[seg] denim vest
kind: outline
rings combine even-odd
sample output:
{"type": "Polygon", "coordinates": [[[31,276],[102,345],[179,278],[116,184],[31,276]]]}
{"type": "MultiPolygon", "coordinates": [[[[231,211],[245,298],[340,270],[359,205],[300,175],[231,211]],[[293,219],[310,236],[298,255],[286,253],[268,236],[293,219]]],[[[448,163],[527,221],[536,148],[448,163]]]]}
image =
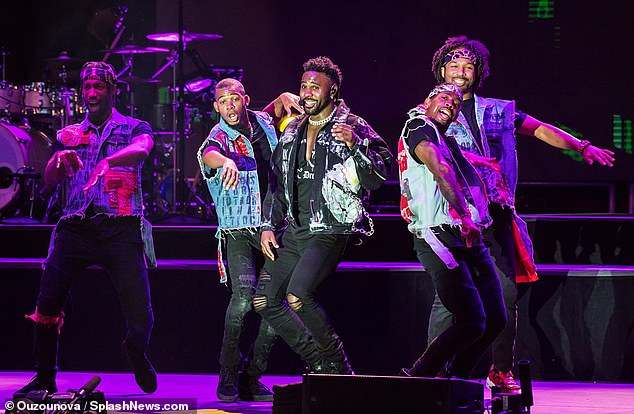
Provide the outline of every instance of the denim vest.
{"type": "MultiPolygon", "coordinates": [[[[485,183],[490,201],[514,207],[514,196],[517,183],[517,174],[518,170],[514,121],[515,117],[515,102],[475,96],[475,109],[476,119],[479,126],[482,140],[482,146],[480,155],[487,157],[494,157],[500,164],[501,174],[495,172],[491,169],[486,167],[477,167],[478,172],[485,183]]],[[[451,124],[445,135],[452,136],[459,142],[466,140],[475,142],[464,115],[460,112],[456,121],[451,124]]]]}
{"type": "MultiPolygon", "coordinates": [[[[197,156],[202,173],[214,202],[219,224],[219,229],[237,229],[259,227],[261,223],[261,202],[258,175],[255,156],[251,142],[221,119],[219,124],[214,126],[198,151],[197,156]],[[235,161],[240,173],[239,181],[236,189],[227,190],[223,188],[221,176],[223,168],[219,168],[214,171],[203,163],[203,150],[208,146],[210,141],[217,143],[224,151],[225,156],[235,161]]],[[[277,137],[270,116],[263,112],[249,112],[255,114],[257,121],[264,131],[272,152],[277,144],[277,137]]]]}
{"type": "MultiPolygon", "coordinates": [[[[398,152],[399,174],[401,190],[401,214],[408,223],[408,229],[414,234],[421,238],[421,229],[445,224],[459,225],[461,221],[459,217],[450,213],[449,204],[442,194],[432,173],[426,166],[413,158],[406,141],[407,129],[407,123],[404,128],[398,143],[398,152]]],[[[410,120],[415,118],[423,120],[428,125],[434,128],[437,138],[436,144],[442,155],[453,168],[463,193],[474,222],[486,226],[490,220],[487,210],[487,203],[484,186],[473,167],[461,155],[456,145],[453,154],[450,149],[451,141],[445,141],[431,120],[422,114],[418,107],[409,112],[410,120]]]]}
{"type": "Polygon", "coordinates": [[[141,165],[112,167],[86,194],[83,189],[96,165],[102,160],[129,145],[131,141],[133,130],[142,123],[147,127],[147,131],[151,134],[151,127],[144,121],[121,115],[113,108],[111,118],[107,122],[100,137],[97,130],[87,118],[80,123],[68,126],[57,132],[57,140],[63,144],[65,148],[75,150],[82,161],[84,167],[71,176],[66,178],[63,183],[64,198],[63,217],[78,215],[83,216],[86,210],[92,202],[95,213],[119,216],[124,215],[142,216],[143,212],[141,177],[141,165]]]}
{"type": "MultiPolygon", "coordinates": [[[[515,102],[511,101],[491,98],[482,98],[475,95],[475,109],[477,122],[480,127],[480,132],[482,140],[482,156],[493,157],[499,162],[501,174],[497,173],[486,167],[476,167],[485,184],[490,201],[509,206],[513,209],[517,225],[523,242],[531,258],[533,257],[533,247],[528,232],[527,225],[515,212],[514,202],[518,176],[518,167],[516,147],[515,124],[515,102]]],[[[449,128],[446,134],[453,136],[458,142],[467,138],[474,140],[467,121],[461,111],[456,121],[449,128]]]]}
{"type": "MultiPolygon", "coordinates": [[[[226,270],[223,262],[221,245],[223,236],[223,230],[227,231],[241,229],[258,229],[262,222],[262,212],[260,191],[255,155],[251,142],[229,125],[221,118],[220,122],[212,128],[208,136],[199,149],[197,155],[200,168],[214,202],[219,225],[216,234],[218,241],[218,264],[220,275],[220,283],[227,282],[226,270]],[[214,171],[203,162],[203,152],[208,146],[210,141],[215,143],[224,150],[224,155],[235,162],[239,170],[239,181],[236,189],[225,189],[221,177],[223,168],[219,168],[214,171]]],[[[270,116],[263,112],[248,111],[249,114],[254,114],[257,121],[264,131],[272,153],[277,143],[277,136],[270,116]]]]}

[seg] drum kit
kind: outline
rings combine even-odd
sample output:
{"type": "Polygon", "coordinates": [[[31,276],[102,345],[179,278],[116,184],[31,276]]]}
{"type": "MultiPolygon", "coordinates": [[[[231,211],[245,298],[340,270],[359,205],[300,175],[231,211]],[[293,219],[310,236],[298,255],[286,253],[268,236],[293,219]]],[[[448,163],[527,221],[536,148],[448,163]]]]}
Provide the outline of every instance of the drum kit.
{"type": "MultiPolygon", "coordinates": [[[[136,116],[135,90],[142,85],[160,84],[160,74],[171,67],[172,81],[168,89],[171,95],[160,105],[152,105],[161,108],[160,114],[149,121],[157,132],[155,138],[155,149],[145,164],[143,183],[146,213],[150,218],[162,216],[175,210],[178,198],[176,193],[177,173],[183,170],[183,165],[178,165],[176,152],[184,148],[178,141],[191,135],[195,123],[206,113],[213,124],[204,126],[209,129],[217,120],[210,101],[201,102],[211,96],[218,80],[229,77],[242,80],[242,69],[233,67],[216,67],[205,63],[194,49],[185,48],[188,42],[221,39],[220,35],[184,31],[180,37],[178,33],[159,33],[146,36],[148,40],[173,45],[169,48],[128,45],[98,51],[104,53],[104,60],[111,55],[122,55],[124,66],[117,75],[121,90],[127,99],[125,108],[130,116],[136,116]],[[138,77],[134,71],[134,58],[141,54],[166,54],[165,64],[149,78],[138,77]],[[181,45],[198,70],[194,77],[178,80],[176,66],[183,54],[175,49],[181,45]],[[185,120],[176,119],[182,104],[185,120]]],[[[4,75],[6,53],[2,51],[2,79],[0,83],[0,219],[21,218],[45,220],[49,215],[53,190],[46,188],[42,176],[47,162],[56,146],[52,138],[59,129],[82,120],[87,112],[82,102],[78,76],[82,60],[71,57],[65,52],[46,60],[50,81],[17,85],[6,81],[4,75]]],[[[210,200],[200,198],[195,184],[187,189],[192,192],[185,202],[209,218],[206,207],[210,200]]]]}

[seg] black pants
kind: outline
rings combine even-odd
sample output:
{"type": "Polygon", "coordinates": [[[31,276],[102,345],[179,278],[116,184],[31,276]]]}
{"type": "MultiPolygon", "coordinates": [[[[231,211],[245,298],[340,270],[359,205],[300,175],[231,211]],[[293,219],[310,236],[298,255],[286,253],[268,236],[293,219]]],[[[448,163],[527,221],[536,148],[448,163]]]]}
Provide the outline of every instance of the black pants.
{"type": "MultiPolygon", "coordinates": [[[[483,235],[501,282],[508,322],[504,329],[492,344],[492,358],[494,367],[505,372],[513,369],[515,343],[517,332],[517,303],[527,289],[527,284],[516,285],[515,260],[515,245],[513,240],[512,229],[513,214],[511,209],[492,202],[489,206],[489,212],[493,220],[492,224],[484,231],[483,235]]],[[[430,317],[428,335],[428,343],[452,324],[453,317],[436,294],[430,317]]]]}
{"type": "Polygon", "coordinates": [[[454,269],[448,269],[444,262],[440,259],[425,240],[414,238],[414,248],[420,261],[431,276],[437,293],[442,303],[453,315],[453,323],[430,343],[424,353],[415,363],[410,371],[413,376],[436,376],[446,364],[449,364],[449,374],[462,378],[468,378],[481,355],[503,329],[507,321],[499,278],[494,268],[489,252],[483,244],[479,243],[467,248],[458,226],[442,226],[434,229],[438,239],[450,250],[458,264],[454,269]]]}
{"type": "Polygon", "coordinates": [[[341,362],[346,359],[342,343],[331,324],[326,313],[316,299],[315,292],[322,282],[336,270],[346,246],[348,235],[311,235],[306,238],[297,238],[292,226],[283,234],[276,261],[267,260],[264,267],[265,271],[260,277],[256,294],[256,302],[258,296],[266,298],[266,307],[256,306],[256,310],[271,324],[279,336],[283,338],[291,348],[309,363],[314,362],[319,359],[318,353],[322,353],[325,362],[341,362]],[[288,294],[300,300],[289,304],[285,302],[288,294]]]}
{"type": "MultiPolygon", "coordinates": [[[[127,323],[127,333],[125,341],[128,347],[143,352],[147,349],[153,324],[153,314],[150,299],[148,276],[141,238],[140,221],[138,217],[109,217],[100,215],[85,219],[73,218],[60,221],[56,228],[54,244],[42,275],[37,305],[38,312],[42,315],[56,317],[62,312],[73,281],[92,264],[102,265],[109,273],[119,297],[121,307],[127,323]]],[[[58,337],[57,326],[49,327],[36,324],[35,341],[35,354],[37,374],[46,377],[54,377],[57,370],[57,349],[58,337]]]]}
{"type": "MultiPolygon", "coordinates": [[[[263,255],[260,250],[260,233],[245,229],[225,232],[227,265],[231,286],[231,297],[226,310],[223,340],[220,355],[220,364],[222,368],[237,369],[241,361],[240,350],[240,340],[245,316],[252,308],[252,301],[257,281],[257,276],[264,263],[263,255]]],[[[276,336],[275,331],[266,321],[262,320],[259,325],[258,332],[251,349],[247,371],[250,376],[259,378],[266,369],[269,355],[276,336]]]]}

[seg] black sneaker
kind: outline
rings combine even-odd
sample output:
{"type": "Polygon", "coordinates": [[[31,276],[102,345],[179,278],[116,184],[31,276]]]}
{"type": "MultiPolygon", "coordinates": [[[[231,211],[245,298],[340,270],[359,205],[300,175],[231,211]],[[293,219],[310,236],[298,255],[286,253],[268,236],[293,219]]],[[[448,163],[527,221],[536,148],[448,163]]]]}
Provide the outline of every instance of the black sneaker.
{"type": "Polygon", "coordinates": [[[245,372],[238,375],[238,392],[239,399],[244,401],[267,402],[273,401],[273,394],[267,386],[260,382],[258,378],[250,376],[245,372]]]}
{"type": "Polygon", "coordinates": [[[222,368],[219,376],[217,389],[216,394],[219,400],[225,402],[233,402],[237,401],[238,397],[238,375],[236,370],[232,369],[222,368]]]}
{"type": "Polygon", "coordinates": [[[334,362],[324,362],[322,373],[329,374],[350,375],[354,375],[354,372],[351,367],[347,361],[338,361],[334,362]]]}
{"type": "Polygon", "coordinates": [[[56,383],[54,379],[50,380],[41,380],[35,375],[29,382],[28,384],[16,391],[13,395],[13,399],[22,399],[26,398],[27,394],[32,391],[46,391],[49,393],[53,393],[57,392],[57,388],[56,383]]]}
{"type": "Polygon", "coordinates": [[[122,345],[122,349],[133,369],[135,380],[139,387],[146,393],[154,393],[157,389],[157,373],[144,352],[140,352],[128,347],[125,341],[122,345]]]}
{"type": "Polygon", "coordinates": [[[305,372],[308,374],[323,374],[324,372],[324,366],[322,361],[320,359],[320,361],[313,363],[309,363],[306,367],[305,372]]]}

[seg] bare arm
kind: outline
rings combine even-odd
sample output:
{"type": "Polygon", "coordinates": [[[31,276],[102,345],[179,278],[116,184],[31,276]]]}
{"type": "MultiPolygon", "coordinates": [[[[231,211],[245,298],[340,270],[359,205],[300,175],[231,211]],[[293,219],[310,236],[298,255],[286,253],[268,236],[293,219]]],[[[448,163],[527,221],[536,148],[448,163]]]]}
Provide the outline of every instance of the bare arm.
{"type": "Polygon", "coordinates": [[[303,113],[303,109],[299,104],[299,96],[288,92],[285,92],[281,94],[264,108],[263,111],[269,114],[273,118],[276,124],[283,116],[292,116],[293,110],[297,113],[303,113]]]}
{"type": "Polygon", "coordinates": [[[581,141],[564,131],[556,127],[538,120],[528,115],[517,132],[520,134],[533,136],[547,143],[552,146],[562,149],[566,149],[579,152],[588,164],[592,165],[595,161],[602,165],[613,166],[614,158],[614,152],[591,145],[583,146],[584,141],[581,141]]]}
{"type": "Polygon", "coordinates": [[[83,163],[74,150],[62,150],[54,153],[52,157],[49,160],[45,168],[44,175],[44,181],[47,186],[56,186],[63,180],[64,176],[71,176],[80,169],[83,168],[83,163]]]}
{"type": "Polygon", "coordinates": [[[438,185],[440,191],[450,205],[459,215],[461,219],[462,234],[466,238],[467,248],[479,240],[480,236],[479,230],[472,220],[471,215],[458,184],[455,174],[452,168],[445,159],[436,145],[428,141],[422,141],[415,147],[415,153],[421,162],[424,163],[433,175],[438,185]]]}
{"type": "Polygon", "coordinates": [[[220,177],[223,181],[223,186],[226,190],[232,188],[236,190],[239,179],[239,171],[234,161],[220,153],[214,146],[209,146],[204,150],[203,159],[204,164],[211,168],[216,169],[222,168],[222,172],[220,177]]]}

